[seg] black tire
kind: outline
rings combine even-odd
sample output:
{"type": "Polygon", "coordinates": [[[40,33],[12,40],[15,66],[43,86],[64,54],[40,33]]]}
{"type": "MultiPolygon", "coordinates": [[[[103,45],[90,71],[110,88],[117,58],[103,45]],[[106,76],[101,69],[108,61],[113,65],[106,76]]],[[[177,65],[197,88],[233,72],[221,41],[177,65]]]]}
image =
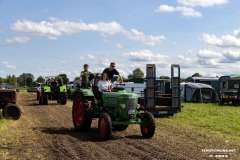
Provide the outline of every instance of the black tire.
{"type": "Polygon", "coordinates": [[[88,106],[88,102],[82,95],[78,95],[73,102],[72,113],[72,118],[75,129],[79,131],[88,131],[90,129],[92,121],[91,109],[91,106],[88,106]]]}
{"type": "Polygon", "coordinates": [[[40,94],[41,93],[37,92],[37,100],[41,99],[40,98],[40,94]]]}
{"type": "Polygon", "coordinates": [[[21,110],[18,105],[14,104],[9,104],[5,106],[2,111],[2,114],[4,118],[9,119],[18,120],[21,116],[21,110]]]}
{"type": "Polygon", "coordinates": [[[106,113],[102,113],[102,115],[101,113],[99,117],[98,126],[99,134],[102,140],[109,140],[112,132],[112,124],[110,116],[106,113]]]}
{"type": "Polygon", "coordinates": [[[44,105],[48,105],[48,94],[47,93],[43,93],[42,96],[42,104],[44,105]]]}
{"type": "Polygon", "coordinates": [[[113,131],[123,131],[127,129],[128,127],[128,125],[113,125],[113,131]]]}
{"type": "Polygon", "coordinates": [[[150,138],[154,136],[152,135],[154,135],[156,126],[155,125],[155,119],[153,115],[151,114],[153,113],[148,112],[144,112],[146,113],[142,114],[142,120],[144,123],[145,124],[141,124],[140,127],[142,135],[146,138],[150,138]]]}
{"type": "Polygon", "coordinates": [[[60,98],[62,99],[60,101],[61,105],[65,105],[67,102],[67,94],[65,93],[61,93],[60,97],[61,96],[60,98]]]}

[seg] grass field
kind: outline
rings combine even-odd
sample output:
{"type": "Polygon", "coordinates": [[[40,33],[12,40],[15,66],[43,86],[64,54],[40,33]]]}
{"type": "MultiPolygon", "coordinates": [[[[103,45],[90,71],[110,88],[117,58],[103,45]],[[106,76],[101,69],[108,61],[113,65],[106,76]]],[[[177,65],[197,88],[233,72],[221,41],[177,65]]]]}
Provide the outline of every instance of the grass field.
{"type": "Polygon", "coordinates": [[[0,132],[6,128],[6,123],[7,125],[8,120],[4,119],[0,119],[0,132]]]}
{"type": "Polygon", "coordinates": [[[213,143],[216,147],[224,145],[229,146],[234,146],[240,149],[240,107],[228,106],[219,106],[218,103],[214,104],[210,103],[209,104],[199,103],[183,103],[182,105],[184,106],[182,112],[177,114],[172,117],[164,118],[159,118],[156,120],[157,126],[160,130],[179,137],[180,138],[191,140],[195,142],[204,143],[213,143]]]}

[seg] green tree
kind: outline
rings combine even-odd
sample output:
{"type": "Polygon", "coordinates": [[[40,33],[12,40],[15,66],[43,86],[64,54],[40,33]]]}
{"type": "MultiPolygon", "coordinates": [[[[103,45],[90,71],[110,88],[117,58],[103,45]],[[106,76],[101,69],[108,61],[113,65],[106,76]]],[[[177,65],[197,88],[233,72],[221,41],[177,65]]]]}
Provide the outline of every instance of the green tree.
{"type": "Polygon", "coordinates": [[[160,76],[159,79],[170,79],[170,77],[168,76],[160,76]]]}
{"type": "Polygon", "coordinates": [[[128,75],[128,77],[129,79],[134,78],[144,78],[144,74],[142,70],[139,68],[137,68],[133,70],[133,73],[128,75]]]}
{"type": "Polygon", "coordinates": [[[181,82],[186,82],[186,78],[181,78],[181,82]]]}
{"type": "Polygon", "coordinates": [[[69,79],[68,79],[66,74],[59,74],[57,77],[62,79],[63,83],[66,84],[69,82],[69,79]]]}
{"type": "Polygon", "coordinates": [[[74,81],[80,81],[82,79],[80,77],[76,77],[75,76],[74,81]]]}
{"type": "Polygon", "coordinates": [[[0,78],[0,83],[4,83],[5,81],[5,79],[1,77],[0,78]]]}
{"type": "Polygon", "coordinates": [[[7,75],[5,81],[7,83],[13,87],[16,88],[17,86],[17,77],[14,75],[10,76],[12,75],[7,75]]]}
{"type": "Polygon", "coordinates": [[[195,73],[190,77],[201,77],[203,76],[199,73],[195,73]]]}
{"type": "Polygon", "coordinates": [[[25,73],[21,74],[18,78],[18,82],[20,86],[29,86],[29,87],[33,86],[34,76],[30,73],[25,73]]]}
{"type": "Polygon", "coordinates": [[[27,86],[29,87],[33,87],[34,86],[33,81],[34,80],[30,77],[27,77],[26,82],[27,86]]]}
{"type": "Polygon", "coordinates": [[[40,83],[44,83],[45,82],[45,78],[44,80],[43,76],[39,76],[36,80],[36,82],[40,83]]]}

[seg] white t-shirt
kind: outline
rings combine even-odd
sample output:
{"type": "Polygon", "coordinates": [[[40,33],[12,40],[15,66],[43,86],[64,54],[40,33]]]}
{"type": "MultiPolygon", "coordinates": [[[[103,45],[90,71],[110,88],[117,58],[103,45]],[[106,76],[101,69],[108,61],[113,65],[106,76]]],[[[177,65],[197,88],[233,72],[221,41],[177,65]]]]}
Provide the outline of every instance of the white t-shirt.
{"type": "Polygon", "coordinates": [[[109,81],[104,81],[102,80],[98,82],[97,86],[98,86],[100,90],[104,91],[109,90],[110,86],[111,86],[111,82],[109,81]]]}

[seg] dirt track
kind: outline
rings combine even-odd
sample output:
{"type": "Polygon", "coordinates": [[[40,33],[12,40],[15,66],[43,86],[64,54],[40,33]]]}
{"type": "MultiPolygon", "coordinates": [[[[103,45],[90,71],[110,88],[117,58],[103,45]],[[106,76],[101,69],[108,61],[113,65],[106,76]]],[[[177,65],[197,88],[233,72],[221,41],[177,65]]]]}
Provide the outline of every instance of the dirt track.
{"type": "Polygon", "coordinates": [[[163,133],[157,129],[155,136],[151,139],[143,139],[138,125],[133,125],[123,132],[113,132],[113,135],[109,141],[101,141],[98,136],[97,127],[97,119],[93,121],[91,130],[85,134],[74,130],[72,122],[71,111],[72,102],[69,101],[67,105],[58,105],[54,102],[49,103],[49,105],[45,106],[38,105],[35,94],[31,93],[20,93],[18,96],[18,103],[21,107],[22,111],[22,116],[19,121],[14,121],[6,132],[9,132],[2,137],[0,145],[0,159],[55,159],[68,159],[72,160],[77,159],[202,159],[206,158],[201,152],[201,147],[191,142],[180,140],[163,133]]]}

